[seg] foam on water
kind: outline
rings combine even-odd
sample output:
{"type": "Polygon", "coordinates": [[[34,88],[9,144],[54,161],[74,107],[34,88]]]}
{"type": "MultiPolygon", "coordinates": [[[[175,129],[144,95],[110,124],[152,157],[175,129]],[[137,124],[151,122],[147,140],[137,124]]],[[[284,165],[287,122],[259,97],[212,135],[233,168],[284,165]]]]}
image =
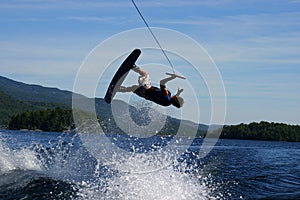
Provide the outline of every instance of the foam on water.
{"type": "Polygon", "coordinates": [[[197,199],[214,199],[209,195],[210,189],[204,183],[200,181],[198,176],[196,177],[189,173],[185,172],[185,167],[175,167],[174,161],[170,166],[170,161],[168,156],[164,155],[164,157],[154,157],[143,154],[135,154],[129,158],[123,159],[120,158],[115,160],[113,167],[116,173],[106,179],[106,183],[104,188],[97,187],[98,183],[96,183],[102,179],[97,179],[92,182],[81,182],[81,188],[78,193],[80,197],[79,199],[122,199],[126,200],[143,199],[147,200],[158,199],[168,200],[197,199]],[[127,172],[123,172],[125,168],[127,172]]]}
{"type": "Polygon", "coordinates": [[[33,151],[27,148],[23,148],[16,150],[12,150],[6,146],[1,137],[0,138],[0,175],[6,173],[10,171],[19,169],[24,170],[41,170],[42,166],[42,164],[38,158],[36,157],[36,153],[33,151]]]}
{"type": "MultiPolygon", "coordinates": [[[[144,171],[144,173],[137,173],[133,174],[129,173],[122,174],[122,175],[113,177],[109,182],[109,186],[110,185],[108,194],[111,196],[118,194],[118,199],[170,199],[174,200],[179,199],[202,199],[207,196],[206,190],[207,188],[202,187],[197,181],[193,179],[190,175],[174,170],[173,166],[169,166],[156,171],[151,171],[153,168],[152,164],[159,164],[154,162],[150,163],[149,160],[142,159],[139,155],[129,160],[128,161],[133,168],[137,168],[141,167],[140,171],[144,171]],[[144,162],[149,164],[149,171],[147,174],[147,168],[144,162]]],[[[157,159],[160,165],[161,160],[157,159]]],[[[138,169],[134,169],[135,171],[138,169]]],[[[122,165],[121,163],[118,164],[122,165]]]]}

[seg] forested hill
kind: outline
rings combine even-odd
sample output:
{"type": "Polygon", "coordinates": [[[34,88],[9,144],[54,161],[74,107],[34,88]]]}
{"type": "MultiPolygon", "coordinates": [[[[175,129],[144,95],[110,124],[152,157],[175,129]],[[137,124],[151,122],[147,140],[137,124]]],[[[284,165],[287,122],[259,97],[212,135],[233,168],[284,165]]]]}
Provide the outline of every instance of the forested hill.
{"type": "MultiPolygon", "coordinates": [[[[69,91],[62,90],[55,88],[45,87],[37,85],[27,84],[9,79],[4,77],[0,76],[0,128],[8,128],[9,122],[13,115],[20,114],[26,111],[34,111],[39,110],[54,109],[58,107],[62,109],[68,110],[72,110],[72,97],[73,93],[69,91]]],[[[101,114],[106,116],[110,114],[110,107],[105,103],[103,99],[98,98],[94,99],[87,99],[91,101],[95,101],[96,110],[99,115],[101,114]]],[[[77,94],[77,98],[86,98],[81,95],[77,94]]]]}
{"type": "MultiPolygon", "coordinates": [[[[72,97],[73,93],[69,91],[65,91],[55,88],[44,87],[37,85],[32,85],[19,82],[0,76],[0,128],[9,128],[9,124],[11,121],[10,128],[13,129],[36,129],[56,131],[68,129],[73,127],[73,124],[68,124],[71,120],[65,120],[66,118],[71,119],[71,116],[59,118],[61,112],[64,116],[71,115],[72,103],[72,97]],[[65,123],[57,124],[60,120],[65,121],[65,123]],[[50,120],[48,116],[56,116],[50,120]]],[[[87,98],[76,93],[76,98],[79,98],[79,101],[84,100],[83,108],[87,101],[94,101],[95,105],[96,114],[103,119],[108,119],[112,117],[111,109],[111,105],[107,104],[102,98],[87,98]]],[[[207,129],[207,125],[199,125],[186,122],[187,133],[190,126],[199,126],[199,132],[207,129]]],[[[169,117],[169,122],[172,122],[177,125],[179,120],[169,117]]],[[[127,104],[121,101],[115,101],[121,104],[127,104]]]]}
{"type": "Polygon", "coordinates": [[[242,123],[238,125],[224,126],[222,131],[221,138],[230,139],[237,139],[258,140],[281,141],[283,141],[300,142],[300,126],[298,125],[290,125],[282,123],[278,123],[262,121],[259,123],[255,122],[248,124],[244,124],[242,123]]]}
{"type": "Polygon", "coordinates": [[[19,82],[0,76],[0,128],[7,128],[8,124],[11,119],[13,115],[19,114],[29,110],[38,110],[53,109],[59,107],[65,109],[71,109],[72,92],[64,91],[54,88],[50,88],[44,87],[37,85],[32,85],[19,82]]]}
{"type": "Polygon", "coordinates": [[[20,101],[12,97],[5,93],[0,91],[0,127],[6,127],[6,126],[10,120],[13,115],[18,113],[26,111],[27,109],[34,110],[35,108],[36,107],[32,105],[29,103],[25,103],[27,102],[20,101]]]}
{"type": "Polygon", "coordinates": [[[0,76],[0,91],[1,91],[12,97],[21,101],[30,102],[35,102],[54,103],[64,105],[71,105],[72,97],[72,92],[68,91],[61,90],[56,88],[45,87],[38,85],[27,84],[9,79],[4,77],[0,76]]]}
{"type": "Polygon", "coordinates": [[[73,118],[72,114],[72,110],[63,110],[59,108],[54,108],[56,109],[51,109],[32,111],[27,111],[20,114],[14,115],[11,119],[9,125],[9,129],[14,130],[19,130],[23,129],[34,130],[51,131],[60,132],[68,130],[73,130],[75,127],[73,118]]]}

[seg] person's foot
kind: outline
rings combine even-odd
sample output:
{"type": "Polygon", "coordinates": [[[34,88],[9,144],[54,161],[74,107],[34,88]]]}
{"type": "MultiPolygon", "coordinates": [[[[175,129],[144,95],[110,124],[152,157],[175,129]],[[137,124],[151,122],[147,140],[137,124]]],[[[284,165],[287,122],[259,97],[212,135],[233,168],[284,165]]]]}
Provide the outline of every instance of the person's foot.
{"type": "Polygon", "coordinates": [[[118,90],[118,92],[123,92],[123,93],[127,92],[127,88],[123,86],[120,86],[118,90]]]}
{"type": "Polygon", "coordinates": [[[131,69],[136,72],[139,73],[140,69],[139,67],[134,64],[131,69]]]}

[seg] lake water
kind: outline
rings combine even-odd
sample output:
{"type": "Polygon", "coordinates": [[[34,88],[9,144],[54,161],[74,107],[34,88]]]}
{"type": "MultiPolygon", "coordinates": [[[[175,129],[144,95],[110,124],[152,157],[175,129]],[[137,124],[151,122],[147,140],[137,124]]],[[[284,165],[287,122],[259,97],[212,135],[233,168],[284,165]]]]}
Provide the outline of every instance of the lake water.
{"type": "MultiPolygon", "coordinates": [[[[210,153],[205,158],[199,158],[197,153],[202,142],[201,138],[197,139],[192,146],[178,146],[190,150],[173,161],[175,152],[164,153],[159,157],[153,157],[149,158],[146,154],[139,152],[123,159],[119,155],[115,155],[108,149],[103,149],[104,153],[111,154],[111,159],[109,163],[102,162],[94,157],[82,142],[76,133],[56,133],[21,131],[14,131],[0,130],[0,199],[118,199],[170,199],[174,200],[183,199],[300,199],[300,143],[257,141],[235,140],[219,140],[210,153]]],[[[158,138],[163,145],[163,138],[158,138]]]]}

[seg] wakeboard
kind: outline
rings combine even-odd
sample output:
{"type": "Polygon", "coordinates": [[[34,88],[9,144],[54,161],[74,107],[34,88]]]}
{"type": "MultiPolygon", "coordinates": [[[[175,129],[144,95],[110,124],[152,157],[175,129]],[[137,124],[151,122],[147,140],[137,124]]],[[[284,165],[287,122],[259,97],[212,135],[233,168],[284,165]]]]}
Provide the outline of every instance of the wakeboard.
{"type": "Polygon", "coordinates": [[[128,73],[133,67],[133,66],[140,55],[141,54],[141,50],[140,49],[136,49],[131,52],[131,53],[123,62],[120,66],[119,68],[112,79],[107,90],[104,100],[109,104],[110,104],[117,91],[117,90],[121,85],[125,79],[128,73]]]}

